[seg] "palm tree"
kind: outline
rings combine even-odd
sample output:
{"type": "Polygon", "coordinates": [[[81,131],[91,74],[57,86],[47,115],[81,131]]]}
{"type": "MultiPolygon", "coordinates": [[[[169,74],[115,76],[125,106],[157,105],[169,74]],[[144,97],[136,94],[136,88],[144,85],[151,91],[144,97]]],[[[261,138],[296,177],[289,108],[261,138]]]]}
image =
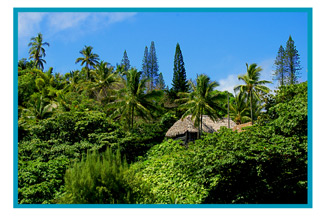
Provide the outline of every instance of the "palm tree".
{"type": "Polygon", "coordinates": [[[141,75],[141,72],[139,72],[133,68],[125,72],[126,78],[122,80],[124,84],[124,88],[117,91],[117,100],[108,104],[108,108],[112,108],[115,110],[112,114],[112,117],[117,117],[118,115],[121,119],[125,119],[128,124],[128,128],[133,128],[134,124],[134,120],[135,116],[142,118],[147,120],[152,117],[152,111],[156,110],[155,102],[161,97],[163,96],[163,92],[154,90],[148,93],[145,93],[146,87],[145,89],[145,84],[147,81],[147,79],[140,79],[141,75]]]}
{"type": "Polygon", "coordinates": [[[42,58],[46,56],[45,50],[43,46],[49,46],[49,43],[47,42],[43,42],[43,36],[41,33],[37,33],[39,34],[35,37],[31,37],[31,42],[27,45],[32,47],[29,50],[30,57],[28,58],[34,60],[35,67],[40,69],[43,70],[44,68],[44,63],[46,63],[47,62],[43,59],[42,58]]]}
{"type": "Polygon", "coordinates": [[[55,104],[51,104],[48,99],[44,99],[42,95],[38,95],[33,98],[32,99],[29,105],[30,105],[30,107],[26,109],[23,110],[24,117],[28,118],[29,119],[36,119],[36,120],[40,119],[44,119],[50,115],[53,111],[53,110],[56,106],[55,104]]]}
{"type": "Polygon", "coordinates": [[[262,100],[260,100],[254,99],[252,102],[253,115],[254,119],[258,119],[258,118],[262,113],[263,108],[264,110],[265,104],[263,101],[264,99],[262,97],[262,95],[260,99],[262,100]]]}
{"type": "Polygon", "coordinates": [[[81,62],[81,66],[85,65],[87,72],[87,79],[89,79],[90,75],[90,69],[94,67],[95,65],[99,63],[99,56],[96,54],[92,52],[93,47],[89,46],[85,46],[80,52],[83,56],[76,59],[75,63],[77,64],[77,63],[81,62]]]}
{"type": "Polygon", "coordinates": [[[260,93],[267,93],[271,90],[267,87],[263,85],[272,82],[264,80],[259,80],[260,78],[260,73],[263,69],[261,67],[257,67],[257,64],[254,63],[249,66],[246,62],[247,71],[246,74],[238,76],[238,79],[244,81],[245,83],[246,84],[239,85],[234,88],[235,91],[239,91],[242,93],[246,93],[250,102],[250,107],[252,126],[253,124],[253,108],[252,106],[253,98],[260,100],[260,93]]]}
{"type": "Polygon", "coordinates": [[[83,80],[81,74],[82,73],[78,70],[74,70],[76,71],[71,71],[65,74],[64,77],[64,78],[68,84],[67,83],[63,89],[64,92],[79,92],[83,90],[82,86],[81,85],[83,80]]]}
{"type": "Polygon", "coordinates": [[[125,77],[125,72],[128,70],[125,70],[125,66],[123,65],[118,65],[117,63],[116,69],[116,73],[117,73],[123,77],[125,77]]]}
{"type": "Polygon", "coordinates": [[[33,71],[37,73],[37,77],[35,80],[36,87],[41,94],[46,98],[48,98],[51,100],[53,100],[56,96],[56,94],[59,88],[60,88],[59,84],[55,78],[52,73],[53,68],[48,68],[50,69],[42,73],[42,71],[37,69],[33,71]]]}
{"type": "Polygon", "coordinates": [[[92,71],[92,77],[94,77],[94,81],[91,88],[98,92],[97,94],[97,98],[106,98],[108,95],[109,88],[112,87],[118,83],[119,83],[120,79],[118,79],[117,73],[113,72],[113,67],[109,66],[109,63],[102,61],[97,65],[95,66],[95,70],[92,71]]]}
{"type": "Polygon", "coordinates": [[[205,74],[197,76],[196,83],[195,85],[192,81],[189,81],[189,85],[190,85],[193,91],[189,93],[177,93],[181,98],[176,100],[176,102],[185,102],[178,107],[181,109],[186,109],[185,113],[182,115],[182,119],[191,114],[195,125],[198,127],[199,137],[201,137],[202,129],[202,122],[203,114],[207,115],[214,121],[220,118],[219,110],[225,110],[220,102],[225,100],[225,96],[220,94],[220,92],[213,90],[220,85],[216,82],[211,82],[209,77],[205,74]]]}
{"type": "Polygon", "coordinates": [[[241,93],[238,93],[235,97],[233,103],[231,103],[229,107],[230,111],[230,115],[231,117],[237,125],[238,125],[251,120],[249,116],[248,118],[248,113],[249,107],[247,106],[246,99],[246,95],[241,93]]]}

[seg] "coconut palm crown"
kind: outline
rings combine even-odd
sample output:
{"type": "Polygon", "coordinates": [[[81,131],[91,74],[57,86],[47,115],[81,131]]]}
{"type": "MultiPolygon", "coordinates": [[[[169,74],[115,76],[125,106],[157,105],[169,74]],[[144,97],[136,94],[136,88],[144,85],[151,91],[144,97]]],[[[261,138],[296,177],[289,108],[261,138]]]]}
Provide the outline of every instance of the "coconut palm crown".
{"type": "Polygon", "coordinates": [[[249,116],[248,118],[249,112],[249,106],[247,106],[246,99],[246,94],[238,93],[235,97],[233,103],[231,103],[229,107],[230,111],[230,115],[231,117],[237,125],[244,123],[251,120],[249,116]]]}
{"type": "Polygon", "coordinates": [[[134,127],[134,121],[135,117],[141,118],[146,120],[152,118],[152,111],[156,110],[155,102],[164,95],[162,91],[154,90],[148,93],[146,91],[146,83],[149,79],[141,79],[141,72],[139,72],[133,68],[125,72],[126,79],[121,79],[124,84],[124,88],[117,91],[117,99],[113,102],[109,103],[107,107],[114,110],[111,116],[114,118],[117,117],[126,120],[129,129],[134,127]]]}
{"type": "Polygon", "coordinates": [[[42,70],[44,69],[44,63],[46,63],[46,61],[42,58],[46,56],[44,46],[49,46],[49,43],[47,42],[43,42],[43,36],[41,33],[37,33],[39,34],[35,37],[30,38],[31,42],[27,45],[30,46],[29,53],[29,59],[33,59],[35,68],[36,67],[42,70]]]}
{"type": "Polygon", "coordinates": [[[192,89],[192,92],[188,93],[180,93],[178,94],[180,98],[175,101],[183,104],[179,106],[180,109],[184,109],[186,110],[181,119],[184,119],[187,115],[192,115],[192,119],[199,132],[198,134],[201,138],[202,128],[202,119],[204,114],[209,116],[213,121],[218,121],[216,120],[220,118],[219,111],[224,109],[221,103],[225,101],[225,96],[220,94],[219,92],[214,90],[219,84],[216,82],[211,82],[210,78],[206,75],[203,74],[198,76],[197,75],[196,84],[191,81],[188,82],[192,89]]]}
{"type": "Polygon", "coordinates": [[[246,63],[247,70],[246,74],[238,76],[238,79],[244,81],[245,84],[237,85],[234,89],[235,92],[239,91],[242,93],[248,94],[247,95],[250,102],[250,107],[252,126],[253,124],[253,109],[252,105],[253,101],[253,98],[260,100],[260,93],[267,93],[271,90],[267,87],[263,85],[272,82],[264,80],[259,80],[260,78],[261,73],[262,69],[261,67],[258,67],[256,63],[249,65],[246,63]]]}
{"type": "Polygon", "coordinates": [[[117,74],[114,70],[114,69],[109,63],[102,61],[100,63],[96,65],[94,70],[91,71],[92,77],[94,78],[94,82],[92,84],[92,89],[97,91],[97,98],[101,100],[106,98],[107,97],[110,90],[119,83],[120,80],[117,74]]]}
{"type": "Polygon", "coordinates": [[[93,48],[92,46],[85,46],[80,52],[81,56],[82,55],[84,56],[82,57],[77,58],[75,62],[76,64],[80,62],[82,67],[85,63],[85,65],[87,72],[87,79],[91,78],[90,77],[90,69],[94,68],[97,63],[98,65],[99,61],[99,55],[96,54],[92,52],[93,48]]]}

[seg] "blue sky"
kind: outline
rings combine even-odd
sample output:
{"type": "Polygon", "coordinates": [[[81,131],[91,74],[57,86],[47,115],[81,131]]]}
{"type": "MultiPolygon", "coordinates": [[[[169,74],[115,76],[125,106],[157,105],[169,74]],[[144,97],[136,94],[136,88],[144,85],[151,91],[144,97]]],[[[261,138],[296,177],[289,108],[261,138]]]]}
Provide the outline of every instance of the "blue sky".
{"type": "MultiPolygon", "coordinates": [[[[160,71],[163,75],[167,85],[171,86],[173,71],[173,62],[176,43],[180,44],[184,59],[187,74],[187,78],[195,79],[197,74],[203,73],[209,75],[212,80],[220,83],[219,90],[228,90],[232,92],[234,86],[241,83],[236,77],[246,72],[245,63],[256,63],[263,68],[262,79],[272,80],[273,64],[280,45],[285,46],[286,42],[291,35],[299,52],[302,68],[300,81],[307,81],[307,14],[300,12],[159,12],[117,13],[88,13],[84,12],[76,13],[40,13],[20,12],[18,16],[18,59],[28,58],[28,43],[31,37],[36,36],[38,32],[42,33],[45,41],[50,43],[50,47],[46,47],[46,68],[53,67],[55,72],[64,73],[81,68],[80,64],[75,64],[75,60],[82,55],[78,53],[86,44],[94,47],[93,51],[98,54],[101,59],[115,65],[121,61],[125,49],[128,54],[131,65],[140,70],[145,46],[149,47],[151,40],[155,42],[160,71]]],[[[269,85],[272,90],[277,84],[269,85]]]]}

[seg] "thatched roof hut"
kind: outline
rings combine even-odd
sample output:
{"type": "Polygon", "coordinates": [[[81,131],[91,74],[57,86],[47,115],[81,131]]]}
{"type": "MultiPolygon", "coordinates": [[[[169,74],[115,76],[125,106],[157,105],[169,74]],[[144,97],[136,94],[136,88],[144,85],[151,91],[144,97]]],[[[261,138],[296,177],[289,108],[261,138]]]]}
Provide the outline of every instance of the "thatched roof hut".
{"type": "MultiPolygon", "coordinates": [[[[190,115],[181,120],[181,119],[176,122],[167,132],[165,137],[174,138],[178,138],[184,140],[186,143],[188,140],[191,141],[197,138],[198,130],[199,129],[194,126],[194,122],[191,120],[192,116],[190,115]]],[[[219,127],[225,126],[223,127],[228,127],[228,119],[226,118],[221,119],[215,122],[208,116],[203,114],[202,129],[204,132],[211,133],[215,132],[221,128],[219,127]]],[[[237,125],[234,123],[231,119],[230,122],[230,126],[231,128],[237,125]]]]}

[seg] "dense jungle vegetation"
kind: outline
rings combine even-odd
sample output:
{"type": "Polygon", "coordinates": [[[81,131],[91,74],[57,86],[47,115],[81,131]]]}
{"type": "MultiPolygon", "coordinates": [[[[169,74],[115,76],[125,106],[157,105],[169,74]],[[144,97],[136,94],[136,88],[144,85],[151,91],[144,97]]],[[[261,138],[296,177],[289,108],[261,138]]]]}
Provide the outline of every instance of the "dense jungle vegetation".
{"type": "MultiPolygon", "coordinates": [[[[141,71],[130,66],[126,50],[120,65],[115,67],[100,59],[91,46],[86,46],[80,51],[81,57],[75,60],[84,67],[79,71],[73,71],[63,74],[53,74],[53,68],[44,71],[45,46],[50,44],[43,41],[42,35],[39,34],[30,41],[30,59],[21,59],[18,64],[18,203],[23,204],[85,204],[89,203],[100,204],[132,203],[137,204],[173,204],[302,203],[307,203],[307,82],[297,83],[296,78],[298,69],[287,66],[287,55],[282,55],[282,62],[276,61],[276,76],[282,79],[277,90],[272,94],[265,85],[270,81],[260,80],[262,69],[256,64],[247,64],[245,74],[238,77],[244,83],[235,88],[236,95],[215,89],[220,85],[204,74],[198,75],[196,80],[187,80],[180,45],[176,46],[173,80],[171,89],[165,86],[162,73],[158,73],[158,66],[154,42],[144,51],[143,66],[141,71]],[[179,119],[191,114],[199,133],[199,139],[185,147],[179,140],[165,139],[165,133],[179,119]],[[253,125],[239,132],[224,127],[215,133],[209,134],[202,132],[202,115],[207,115],[216,120],[228,116],[228,112],[230,118],[238,124],[252,121],[253,125]]],[[[287,42],[287,51],[292,42],[291,36],[287,42]]],[[[280,53],[285,51],[280,46],[280,53]]]]}

